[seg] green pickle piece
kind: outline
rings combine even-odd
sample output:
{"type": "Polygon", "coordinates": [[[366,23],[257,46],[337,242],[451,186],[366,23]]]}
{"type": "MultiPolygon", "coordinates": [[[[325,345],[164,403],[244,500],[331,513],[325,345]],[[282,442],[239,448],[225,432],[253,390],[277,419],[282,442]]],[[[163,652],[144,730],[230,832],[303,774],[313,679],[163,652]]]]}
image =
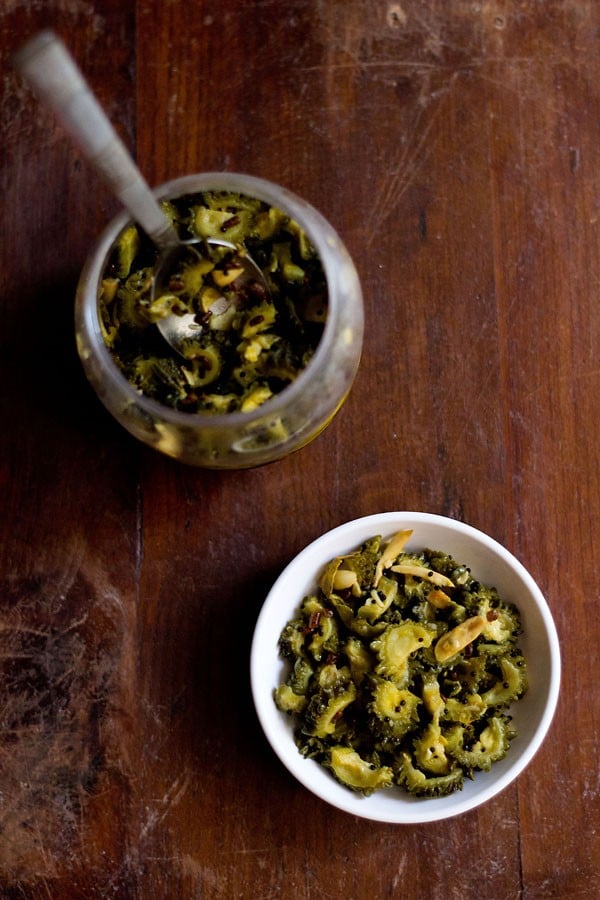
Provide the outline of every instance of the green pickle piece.
{"type": "Polygon", "coordinates": [[[367,796],[376,790],[387,787],[393,783],[393,770],[387,766],[378,767],[361,758],[357,752],[348,747],[338,745],[331,748],[329,765],[335,777],[344,785],[367,796]]]}
{"type": "Polygon", "coordinates": [[[128,277],[131,271],[133,263],[140,247],[140,236],[137,228],[133,225],[126,228],[118,240],[116,249],[117,257],[117,275],[119,279],[124,279],[128,277]]]}
{"type": "Polygon", "coordinates": [[[162,404],[190,413],[216,414],[256,411],[293,381],[310,362],[322,336],[327,316],[327,286],[324,270],[317,253],[301,227],[283,211],[241,193],[208,191],[160,202],[181,239],[216,238],[229,242],[235,249],[211,245],[211,258],[181,265],[171,276],[166,293],[151,297],[156,250],[136,225],[128,225],[117,239],[102,277],[98,300],[102,336],[119,370],[138,391],[162,404]],[[181,356],[171,349],[159,334],[155,323],[169,315],[193,314],[199,326],[198,337],[187,341],[181,356]],[[240,257],[248,254],[262,270],[268,285],[268,295],[262,283],[238,277],[242,271],[240,257]]]}
{"type": "Polygon", "coordinates": [[[516,734],[507,708],[527,691],[527,665],[517,643],[521,628],[518,609],[472,577],[470,569],[441,550],[403,551],[407,533],[398,533],[386,541],[376,535],[350,554],[332,559],[324,568],[315,591],[304,598],[297,616],[286,624],[278,641],[281,655],[289,664],[289,673],[273,693],[276,705],[293,720],[299,753],[322,764],[341,785],[366,796],[392,786],[421,798],[441,797],[461,789],[466,778],[485,771],[506,755],[516,734]],[[479,627],[463,631],[462,648],[450,657],[435,653],[436,644],[460,624],[476,621],[479,627]]]}

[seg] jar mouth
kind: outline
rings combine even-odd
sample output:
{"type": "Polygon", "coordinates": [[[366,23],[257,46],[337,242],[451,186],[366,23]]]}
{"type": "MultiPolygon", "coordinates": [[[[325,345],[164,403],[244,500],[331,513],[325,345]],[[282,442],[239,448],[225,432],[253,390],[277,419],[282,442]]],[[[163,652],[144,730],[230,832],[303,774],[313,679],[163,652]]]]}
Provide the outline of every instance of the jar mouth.
{"type": "MultiPolygon", "coordinates": [[[[175,199],[191,193],[213,190],[235,191],[254,197],[280,209],[297,221],[315,247],[325,273],[328,290],[328,312],[321,337],[311,359],[293,381],[255,410],[221,413],[185,412],[163,404],[137,390],[118,368],[102,336],[98,308],[98,286],[113,246],[119,235],[132,221],[128,211],[121,212],[104,229],[84,267],[77,290],[77,314],[82,320],[88,337],[101,360],[104,373],[130,401],[150,414],[182,427],[193,427],[201,422],[203,427],[214,428],[247,426],[279,414],[304,391],[315,369],[319,369],[327,358],[340,313],[341,296],[336,287],[344,276],[338,255],[344,248],[332,227],[315,208],[285,188],[257,177],[233,172],[208,172],[174,179],[158,186],[153,192],[158,199],[175,199]]],[[[349,272],[353,270],[348,258],[349,272]]],[[[354,338],[362,339],[362,332],[354,338]]]]}

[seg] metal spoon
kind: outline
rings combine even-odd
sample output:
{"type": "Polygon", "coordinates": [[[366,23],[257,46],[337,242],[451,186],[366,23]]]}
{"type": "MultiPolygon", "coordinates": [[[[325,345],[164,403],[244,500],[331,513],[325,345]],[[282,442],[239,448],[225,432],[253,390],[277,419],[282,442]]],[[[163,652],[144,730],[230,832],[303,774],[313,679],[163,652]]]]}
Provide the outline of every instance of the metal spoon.
{"type": "Polygon", "coordinates": [[[229,273],[223,270],[221,261],[217,261],[215,272],[221,274],[228,284],[204,314],[196,313],[170,314],[158,320],[157,325],[166,341],[185,358],[195,357],[193,341],[201,335],[205,328],[207,316],[224,314],[233,304],[243,306],[250,302],[258,300],[262,302],[268,295],[268,289],[263,272],[253,259],[231,242],[218,238],[208,238],[201,244],[197,241],[190,242],[184,241],[164,248],[155,271],[153,290],[153,299],[178,293],[173,284],[179,277],[179,273],[189,265],[193,266],[201,257],[214,259],[211,248],[224,248],[229,252],[225,258],[229,273]]]}
{"type": "MultiPolygon", "coordinates": [[[[36,35],[17,52],[14,59],[15,67],[32,85],[43,102],[52,109],[62,125],[150,239],[159,248],[152,293],[158,298],[164,292],[174,265],[181,261],[181,254],[195,254],[198,259],[211,255],[211,247],[223,246],[236,251],[235,245],[217,238],[182,241],[89,87],[77,65],[60,38],[49,29],[36,35]]],[[[183,345],[198,336],[200,326],[194,314],[169,314],[157,323],[159,330],[174,350],[184,356],[183,345]]],[[[269,290],[262,271],[247,254],[239,254],[240,270],[238,286],[242,287],[250,282],[259,283],[261,291],[268,296],[269,290]]]]}

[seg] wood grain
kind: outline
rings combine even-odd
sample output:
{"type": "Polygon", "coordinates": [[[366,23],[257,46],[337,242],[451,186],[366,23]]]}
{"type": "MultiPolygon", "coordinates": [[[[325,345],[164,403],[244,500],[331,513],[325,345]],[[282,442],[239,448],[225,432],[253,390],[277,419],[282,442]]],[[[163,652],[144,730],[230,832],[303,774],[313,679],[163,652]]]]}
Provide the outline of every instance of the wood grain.
{"type": "Polygon", "coordinates": [[[594,898],[600,893],[599,712],[594,648],[600,634],[594,573],[600,566],[599,360],[600,6],[593,0],[460,0],[451,4],[428,0],[250,0],[244,3],[54,0],[38,4],[7,0],[0,11],[0,198],[0,412],[0,893],[7,898],[108,898],[405,898],[594,898]],[[330,427],[315,442],[289,458],[261,469],[221,474],[182,467],[135,443],[106,413],[84,380],[74,346],[72,322],[74,289],[89,247],[118,206],[10,68],[12,49],[40,28],[51,26],[66,40],[151,183],[207,169],[236,169],[280,182],[313,202],[338,229],[357,263],[365,295],[367,326],[363,361],[350,397],[330,427]],[[292,555],[323,531],[358,515],[401,508],[436,512],[465,520],[499,539],[524,562],[545,592],[561,636],[564,671],[559,709],[545,745],[518,782],[485,806],[458,819],[412,828],[374,824],[334,811],[294,782],[269,749],[254,716],[248,682],[248,655],[253,626],[266,591],[292,555]]]}

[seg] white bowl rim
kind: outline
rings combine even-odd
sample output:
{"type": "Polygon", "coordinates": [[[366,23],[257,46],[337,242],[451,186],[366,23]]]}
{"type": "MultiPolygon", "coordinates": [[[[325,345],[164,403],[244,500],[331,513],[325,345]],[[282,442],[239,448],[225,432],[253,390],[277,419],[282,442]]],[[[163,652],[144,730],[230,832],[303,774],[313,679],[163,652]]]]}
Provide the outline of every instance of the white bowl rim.
{"type": "MultiPolygon", "coordinates": [[[[462,814],[488,801],[502,791],[522,773],[539,749],[550,727],[558,703],[561,669],[560,648],[556,629],[550,609],[539,587],[520,561],[498,541],[471,525],[455,519],[428,512],[393,511],[367,515],[344,523],[317,537],[295,556],[282,571],[268,593],[257,619],[250,654],[250,670],[252,697],[259,722],[272,749],[291,774],[309,791],[338,809],[365,819],[396,824],[417,824],[438,821],[462,814]],[[388,792],[378,792],[366,798],[342,786],[317,763],[301,756],[293,741],[291,724],[285,723],[290,735],[289,752],[279,746],[278,729],[285,716],[275,708],[272,692],[275,685],[266,674],[265,659],[267,654],[275,654],[278,664],[283,664],[268,634],[282,589],[298,575],[300,581],[307,581],[307,565],[312,566],[310,583],[316,585],[319,565],[324,565],[333,557],[355,549],[361,542],[376,534],[388,537],[401,528],[411,528],[416,532],[414,540],[419,546],[432,545],[418,542],[418,526],[437,526],[471,540],[492,554],[520,580],[528,591],[540,616],[549,650],[549,672],[542,713],[530,741],[499,777],[493,777],[494,771],[479,774],[483,788],[467,795],[462,790],[441,798],[416,799],[407,795],[393,797],[395,809],[379,809],[371,800],[388,792]],[[321,554],[319,564],[306,562],[321,554]],[[330,545],[338,548],[324,552],[330,545]]],[[[301,589],[294,597],[293,607],[286,603],[282,626],[298,607],[304,594],[301,589]]]]}

